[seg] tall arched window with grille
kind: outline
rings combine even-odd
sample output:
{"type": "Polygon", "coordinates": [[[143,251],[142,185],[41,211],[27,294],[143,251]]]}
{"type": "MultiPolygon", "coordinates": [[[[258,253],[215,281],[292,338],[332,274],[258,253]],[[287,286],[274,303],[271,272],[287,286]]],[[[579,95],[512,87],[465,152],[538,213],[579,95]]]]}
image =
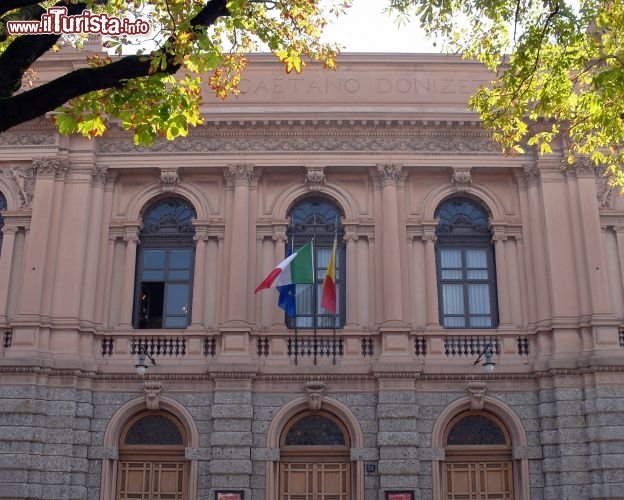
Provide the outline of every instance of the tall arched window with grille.
{"type": "Polygon", "coordinates": [[[177,198],[160,199],[148,207],[143,214],[143,227],[140,234],[140,244],[138,248],[134,316],[135,328],[146,329],[173,328],[186,328],[190,322],[192,297],[195,246],[193,238],[195,233],[192,221],[196,214],[192,206],[184,200],[177,198]]]}
{"type": "Polygon", "coordinates": [[[435,217],[439,220],[436,232],[437,237],[436,250],[440,322],[446,328],[495,328],[498,323],[494,255],[490,231],[488,227],[488,215],[484,208],[471,199],[456,197],[443,202],[436,210],[435,217]]]}
{"type": "Polygon", "coordinates": [[[0,191],[0,254],[2,249],[3,235],[4,219],[2,213],[4,211],[7,209],[7,202],[5,196],[0,191]]]}
{"type": "Polygon", "coordinates": [[[296,319],[287,316],[287,324],[289,328],[311,328],[315,327],[324,329],[333,328],[342,328],[345,321],[345,274],[346,268],[344,240],[343,242],[344,230],[341,222],[342,212],[338,206],[325,198],[315,197],[304,199],[295,204],[289,212],[291,222],[288,232],[288,254],[293,248],[296,250],[309,242],[313,241],[313,256],[315,268],[315,288],[310,285],[296,285],[296,319]],[[335,237],[337,237],[336,268],[336,311],[335,315],[321,306],[321,301],[323,281],[329,263],[335,237]]]}

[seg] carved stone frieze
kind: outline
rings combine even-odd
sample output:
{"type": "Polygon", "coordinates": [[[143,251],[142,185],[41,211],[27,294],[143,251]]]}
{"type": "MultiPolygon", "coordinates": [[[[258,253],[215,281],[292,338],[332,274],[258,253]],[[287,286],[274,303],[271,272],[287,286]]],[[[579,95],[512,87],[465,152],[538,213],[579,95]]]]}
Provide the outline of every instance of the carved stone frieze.
{"type": "Polygon", "coordinates": [[[435,130],[424,126],[400,126],[390,132],[368,125],[350,125],[347,134],[344,127],[329,125],[321,128],[309,125],[269,126],[252,129],[241,124],[240,126],[223,126],[213,131],[171,141],[160,139],[148,147],[133,145],[131,138],[109,136],[99,141],[99,152],[110,154],[139,154],[162,153],[230,152],[235,151],[252,152],[349,152],[384,151],[388,152],[465,153],[493,153],[500,154],[500,147],[484,132],[465,132],[458,128],[441,127],[435,130]]]}
{"type": "Polygon", "coordinates": [[[254,166],[249,164],[236,164],[227,166],[226,176],[227,180],[235,185],[250,185],[254,178],[254,166]]]}
{"type": "Polygon", "coordinates": [[[10,179],[16,188],[19,195],[20,203],[20,208],[26,208],[30,207],[34,195],[35,179],[35,168],[31,166],[22,166],[20,167],[11,167],[4,172],[5,177],[10,179]]]}
{"type": "Polygon", "coordinates": [[[158,381],[145,381],[143,385],[144,392],[146,405],[148,410],[156,411],[159,410],[159,404],[160,396],[162,392],[163,388],[162,383],[158,381]]]}
{"type": "Polygon", "coordinates": [[[311,191],[319,191],[326,180],[324,171],[324,167],[306,167],[305,181],[311,191]]]}
{"type": "Polygon", "coordinates": [[[308,381],[304,383],[304,388],[307,393],[308,401],[308,408],[311,410],[317,411],[321,409],[322,403],[323,394],[326,388],[325,382],[321,381],[308,381]]]}
{"type": "Polygon", "coordinates": [[[11,146],[34,145],[54,145],[56,142],[56,134],[52,132],[46,133],[40,133],[24,131],[18,132],[6,132],[0,135],[0,146],[11,146]]]}
{"type": "Polygon", "coordinates": [[[484,405],[484,398],[487,391],[487,386],[485,382],[481,381],[471,381],[467,383],[466,389],[471,399],[471,411],[477,411],[482,410],[484,405]]]}
{"type": "Polygon", "coordinates": [[[453,184],[458,191],[463,191],[467,190],[470,186],[472,182],[471,175],[471,168],[453,168],[453,172],[451,176],[451,180],[453,184]]]}

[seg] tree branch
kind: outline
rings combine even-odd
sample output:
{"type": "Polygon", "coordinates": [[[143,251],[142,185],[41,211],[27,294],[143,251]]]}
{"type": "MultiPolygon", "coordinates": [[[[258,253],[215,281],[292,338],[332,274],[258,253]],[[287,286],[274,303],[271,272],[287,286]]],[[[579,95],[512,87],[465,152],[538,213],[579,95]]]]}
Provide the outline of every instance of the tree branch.
{"type": "MultiPolygon", "coordinates": [[[[120,84],[127,80],[150,75],[151,67],[151,57],[132,55],[101,67],[87,68],[81,68],[33,89],[4,99],[0,98],[0,133],[16,125],[37,117],[55,109],[71,99],[90,92],[113,87],[120,84]]],[[[227,0],[210,0],[199,13],[191,19],[190,23],[193,28],[213,25],[219,17],[228,15],[227,0]]],[[[167,67],[160,73],[173,74],[180,68],[180,63],[174,63],[174,54],[167,54],[167,67]]],[[[2,87],[2,81],[0,76],[0,89],[2,87]]],[[[24,38],[40,38],[38,37],[20,37],[24,38]]],[[[2,74],[2,68],[0,64],[0,75],[2,74]]]]}
{"type": "Polygon", "coordinates": [[[0,6],[0,17],[12,10],[34,5],[38,5],[40,0],[3,0],[0,6]]]}

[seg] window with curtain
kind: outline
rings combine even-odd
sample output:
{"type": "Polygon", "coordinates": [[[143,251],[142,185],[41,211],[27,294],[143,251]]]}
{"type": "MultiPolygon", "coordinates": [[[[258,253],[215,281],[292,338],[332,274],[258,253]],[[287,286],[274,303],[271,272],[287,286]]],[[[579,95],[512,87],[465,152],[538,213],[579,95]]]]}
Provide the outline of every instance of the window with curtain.
{"type": "Polygon", "coordinates": [[[183,200],[176,198],[168,198],[154,203],[143,213],[143,228],[140,234],[140,242],[137,252],[137,272],[134,315],[135,327],[141,329],[186,328],[190,323],[193,281],[195,243],[193,239],[194,231],[192,220],[196,215],[193,207],[183,200]]]}
{"type": "Polygon", "coordinates": [[[486,211],[478,203],[466,198],[453,198],[441,204],[436,211],[435,216],[439,221],[436,232],[437,237],[436,250],[440,321],[445,328],[495,328],[498,323],[496,296],[496,281],[493,249],[486,211]]]}
{"type": "Polygon", "coordinates": [[[7,202],[5,196],[0,191],[0,253],[2,248],[3,234],[4,219],[1,213],[7,209],[7,202]]]}
{"type": "Polygon", "coordinates": [[[313,258],[315,266],[315,286],[299,284],[295,286],[296,302],[296,319],[286,316],[288,328],[314,328],[315,324],[317,328],[325,329],[342,328],[345,322],[345,275],[346,265],[345,261],[344,232],[341,222],[342,212],[333,202],[323,198],[307,198],[294,205],[289,214],[291,222],[288,232],[287,254],[291,253],[292,248],[296,250],[310,241],[314,241],[313,250],[313,258]],[[325,275],[329,263],[335,236],[337,236],[336,267],[336,315],[321,306],[322,288],[325,275]]]}

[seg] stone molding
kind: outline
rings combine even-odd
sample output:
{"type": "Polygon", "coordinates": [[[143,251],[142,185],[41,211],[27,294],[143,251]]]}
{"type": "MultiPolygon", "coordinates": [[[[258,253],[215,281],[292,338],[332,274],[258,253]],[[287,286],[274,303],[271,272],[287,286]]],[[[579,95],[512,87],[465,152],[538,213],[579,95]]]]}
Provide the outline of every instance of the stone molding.
{"type": "Polygon", "coordinates": [[[459,127],[414,125],[404,124],[389,129],[373,125],[344,125],[331,124],[322,127],[310,125],[267,125],[260,128],[249,129],[243,125],[224,125],[212,130],[200,129],[191,136],[171,141],[159,139],[148,148],[134,145],[129,136],[113,133],[98,141],[99,152],[106,154],[137,154],[146,155],[165,152],[177,153],[226,152],[236,151],[259,152],[347,152],[370,151],[415,152],[449,154],[479,154],[488,153],[500,155],[500,148],[484,131],[459,127]]]}

